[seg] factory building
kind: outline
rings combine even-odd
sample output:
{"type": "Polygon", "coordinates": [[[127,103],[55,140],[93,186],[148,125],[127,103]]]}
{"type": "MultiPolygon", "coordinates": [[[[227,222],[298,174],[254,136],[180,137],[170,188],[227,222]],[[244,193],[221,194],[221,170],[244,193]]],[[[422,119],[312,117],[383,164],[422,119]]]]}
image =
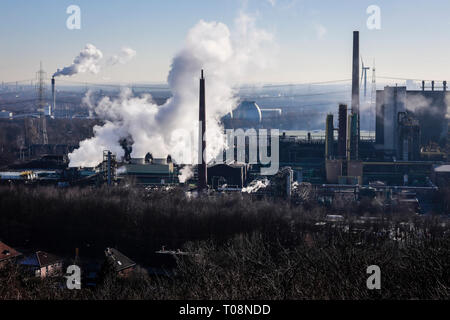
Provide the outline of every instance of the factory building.
{"type": "Polygon", "coordinates": [[[325,160],[324,156],[325,152],[325,142],[323,138],[322,139],[312,138],[310,133],[306,139],[284,135],[280,137],[279,148],[279,155],[280,167],[291,167],[295,173],[295,180],[299,182],[319,183],[323,183],[326,177],[325,166],[325,160]]]}
{"type": "Polygon", "coordinates": [[[242,101],[235,110],[232,111],[223,118],[223,122],[226,128],[258,128],[261,126],[262,118],[262,113],[260,108],[255,101],[242,101]]]}
{"type": "Polygon", "coordinates": [[[13,117],[13,113],[6,110],[1,110],[0,113],[0,119],[12,119],[13,117]]]}
{"type": "Polygon", "coordinates": [[[133,179],[136,184],[145,186],[156,185],[161,185],[178,183],[178,175],[174,168],[173,162],[168,162],[167,159],[153,159],[151,163],[146,163],[144,158],[140,159],[132,159],[131,162],[118,169],[118,174],[121,179],[127,177],[133,179]]]}
{"type": "Polygon", "coordinates": [[[432,177],[432,181],[439,187],[444,187],[450,185],[450,164],[445,164],[443,165],[435,165],[433,169],[432,177]]]}
{"type": "Polygon", "coordinates": [[[226,115],[222,118],[222,122],[227,129],[236,128],[240,128],[244,129],[253,128],[257,129],[260,128],[270,128],[273,123],[277,123],[281,120],[282,114],[282,109],[278,108],[267,108],[263,109],[254,101],[248,101],[244,100],[232,111],[226,115]]]}
{"type": "Polygon", "coordinates": [[[397,125],[398,127],[397,135],[398,133],[398,151],[397,153],[398,159],[406,161],[411,160],[418,160],[420,157],[420,128],[419,121],[409,112],[398,112],[398,121],[397,125]]]}
{"type": "Polygon", "coordinates": [[[208,167],[208,185],[212,186],[213,188],[217,188],[227,184],[227,187],[243,188],[246,183],[248,176],[248,165],[244,163],[232,163],[230,164],[218,164],[212,165],[208,167]]]}
{"type": "Polygon", "coordinates": [[[376,94],[376,148],[383,153],[387,157],[405,160],[418,160],[420,146],[442,142],[448,132],[447,107],[447,102],[450,96],[447,90],[445,81],[442,91],[434,90],[436,86],[432,85],[432,91],[427,91],[423,85],[422,90],[409,90],[405,87],[386,87],[382,90],[378,90],[376,94]],[[409,155],[406,157],[406,143],[409,155]]]}
{"type": "Polygon", "coordinates": [[[333,184],[353,185],[362,183],[363,171],[363,167],[362,163],[359,159],[361,155],[360,122],[360,110],[359,77],[359,32],[354,30],[353,35],[352,79],[351,113],[347,116],[347,106],[343,104],[339,105],[338,133],[337,152],[337,157],[335,157],[335,150],[333,119],[333,115],[328,115],[326,119],[325,163],[326,181],[333,184]]]}

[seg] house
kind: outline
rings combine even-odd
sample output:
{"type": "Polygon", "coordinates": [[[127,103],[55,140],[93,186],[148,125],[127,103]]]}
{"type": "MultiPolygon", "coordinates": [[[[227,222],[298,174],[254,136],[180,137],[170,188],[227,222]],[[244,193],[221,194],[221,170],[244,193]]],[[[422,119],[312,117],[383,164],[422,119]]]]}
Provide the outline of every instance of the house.
{"type": "Polygon", "coordinates": [[[121,277],[127,277],[134,269],[136,265],[136,263],[127,257],[116,249],[112,248],[107,248],[105,251],[105,255],[107,259],[108,262],[110,262],[114,269],[118,274],[121,277]]]}
{"type": "Polygon", "coordinates": [[[35,276],[42,278],[56,276],[60,276],[63,272],[63,260],[60,258],[51,254],[41,251],[37,251],[37,252],[23,259],[19,264],[26,269],[35,276]]]}
{"type": "Polygon", "coordinates": [[[4,266],[7,262],[11,261],[15,261],[14,260],[22,255],[21,253],[10,247],[4,243],[0,241],[0,268],[4,266]]]}

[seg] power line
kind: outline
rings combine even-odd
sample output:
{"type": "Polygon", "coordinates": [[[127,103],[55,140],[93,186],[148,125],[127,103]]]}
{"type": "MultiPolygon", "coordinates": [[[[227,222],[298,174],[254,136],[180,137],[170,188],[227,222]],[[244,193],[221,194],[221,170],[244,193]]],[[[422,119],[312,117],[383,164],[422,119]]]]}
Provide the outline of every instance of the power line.
{"type": "Polygon", "coordinates": [[[242,98],[251,98],[261,100],[272,99],[291,98],[301,97],[314,96],[321,96],[337,94],[344,93],[349,93],[349,91],[347,90],[339,90],[341,91],[326,92],[322,92],[306,94],[289,95],[271,96],[256,97],[252,96],[239,96],[242,98]]]}
{"type": "Polygon", "coordinates": [[[334,83],[347,82],[352,80],[350,79],[343,79],[341,80],[333,80],[314,82],[293,83],[279,84],[267,84],[260,86],[255,85],[255,86],[250,85],[242,86],[241,85],[240,89],[250,89],[269,88],[286,87],[290,87],[308,85],[316,85],[334,83]]]}

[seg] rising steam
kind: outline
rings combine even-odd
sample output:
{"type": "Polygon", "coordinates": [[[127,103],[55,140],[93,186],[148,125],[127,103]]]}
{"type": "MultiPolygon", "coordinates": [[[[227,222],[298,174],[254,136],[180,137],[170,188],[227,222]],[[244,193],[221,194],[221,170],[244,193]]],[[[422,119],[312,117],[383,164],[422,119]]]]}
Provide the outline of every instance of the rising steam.
{"type": "MultiPolygon", "coordinates": [[[[142,158],[150,151],[155,158],[164,158],[170,154],[175,162],[188,164],[197,163],[199,90],[200,69],[205,69],[206,84],[207,148],[207,160],[215,157],[224,145],[223,129],[219,119],[237,105],[234,87],[245,74],[267,65],[266,49],[271,47],[272,35],[255,27],[254,19],[242,13],[236,21],[236,26],[233,32],[223,23],[201,21],[188,32],[184,45],[173,60],[168,77],[168,82],[173,96],[163,106],[157,106],[149,95],[133,96],[131,90],[125,88],[117,99],[111,99],[106,97],[97,102],[91,103],[97,116],[104,120],[104,126],[95,126],[93,138],[82,141],[79,148],[69,155],[71,166],[94,166],[102,161],[102,151],[107,149],[117,154],[118,158],[123,157],[124,152],[118,141],[126,137],[133,142],[132,158],[142,158]],[[186,143],[186,136],[192,140],[192,144],[186,143]]],[[[183,179],[187,179],[190,171],[186,169],[183,173],[183,179]]]]}
{"type": "MultiPolygon", "coordinates": [[[[103,57],[103,53],[97,48],[92,44],[86,44],[82,51],[75,57],[73,63],[69,66],[57,70],[53,75],[54,77],[63,76],[72,76],[81,73],[87,73],[98,74],[102,68],[101,63],[103,57]]],[[[107,60],[106,66],[112,66],[118,64],[125,64],[132,60],[136,55],[136,51],[128,47],[123,47],[119,53],[114,55],[107,60]]]]}
{"type": "Polygon", "coordinates": [[[62,69],[58,69],[53,75],[54,77],[63,76],[72,76],[79,73],[83,73],[88,72],[96,74],[100,71],[100,67],[99,63],[103,56],[102,52],[93,45],[91,44],[87,44],[84,48],[74,60],[72,64],[62,69]]]}
{"type": "Polygon", "coordinates": [[[108,60],[108,64],[111,65],[121,64],[125,64],[132,60],[136,55],[136,51],[128,47],[123,47],[120,52],[119,54],[114,55],[108,60]]]}

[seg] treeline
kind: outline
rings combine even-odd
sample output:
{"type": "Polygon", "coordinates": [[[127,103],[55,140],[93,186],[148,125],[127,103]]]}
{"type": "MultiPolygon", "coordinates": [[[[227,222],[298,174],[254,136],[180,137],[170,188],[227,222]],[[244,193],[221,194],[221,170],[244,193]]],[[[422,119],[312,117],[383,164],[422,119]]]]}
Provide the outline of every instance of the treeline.
{"type": "Polygon", "coordinates": [[[4,187],[0,189],[0,238],[11,246],[46,251],[64,256],[73,256],[74,248],[80,248],[81,256],[102,257],[105,247],[115,247],[144,267],[154,264],[154,252],[164,245],[169,249],[180,248],[193,254],[177,260],[177,276],[168,278],[152,276],[139,267],[129,279],[121,279],[110,273],[104,275],[96,288],[73,291],[59,288],[53,280],[26,281],[14,265],[0,270],[0,299],[276,299],[448,299],[450,283],[450,245],[448,221],[445,217],[422,217],[399,212],[394,215],[383,213],[382,209],[367,201],[344,208],[326,208],[310,204],[303,206],[291,206],[286,203],[252,199],[242,194],[199,197],[187,196],[183,190],[145,192],[141,189],[106,188],[102,189],[71,189],[4,187]],[[380,266],[382,273],[382,291],[371,291],[366,289],[366,267],[374,264],[380,266]],[[325,222],[326,214],[341,214],[346,217],[344,222],[325,222]],[[368,215],[378,218],[361,224],[361,218],[368,215]]]}
{"type": "MultiPolygon", "coordinates": [[[[270,239],[275,240],[290,233],[292,221],[305,214],[302,208],[291,209],[286,203],[270,203],[266,201],[253,201],[243,198],[239,195],[227,195],[214,197],[188,198],[183,190],[159,191],[146,192],[141,189],[111,188],[60,189],[49,187],[25,188],[27,187],[0,187],[0,236],[12,246],[34,248],[62,255],[73,254],[78,247],[82,255],[95,256],[101,255],[106,247],[116,247],[142,264],[151,264],[150,254],[164,246],[175,249],[190,241],[213,239],[217,241],[224,241],[237,234],[247,234],[258,231],[270,239]]],[[[311,211],[320,214],[322,209],[317,208],[311,211]]]]}
{"type": "MultiPolygon", "coordinates": [[[[210,241],[190,243],[184,248],[196,254],[178,260],[178,274],[173,278],[149,276],[144,269],[139,268],[127,279],[117,277],[114,273],[105,274],[97,287],[92,289],[70,290],[61,287],[61,281],[53,279],[37,280],[25,280],[15,264],[0,270],[0,299],[48,299],[111,300],[139,299],[162,300],[187,299],[191,300],[204,299],[259,299],[268,300],[303,299],[448,299],[450,285],[449,256],[450,252],[449,239],[417,239],[405,246],[400,246],[396,243],[384,241],[375,246],[354,243],[342,237],[337,245],[328,245],[328,239],[314,236],[290,248],[278,243],[267,243],[259,233],[251,235],[236,236],[224,245],[218,245],[210,241]],[[366,270],[369,265],[378,265],[381,269],[381,290],[368,290],[366,284],[368,276],[366,270]]],[[[340,237],[337,232],[333,236],[340,237]]]]}

